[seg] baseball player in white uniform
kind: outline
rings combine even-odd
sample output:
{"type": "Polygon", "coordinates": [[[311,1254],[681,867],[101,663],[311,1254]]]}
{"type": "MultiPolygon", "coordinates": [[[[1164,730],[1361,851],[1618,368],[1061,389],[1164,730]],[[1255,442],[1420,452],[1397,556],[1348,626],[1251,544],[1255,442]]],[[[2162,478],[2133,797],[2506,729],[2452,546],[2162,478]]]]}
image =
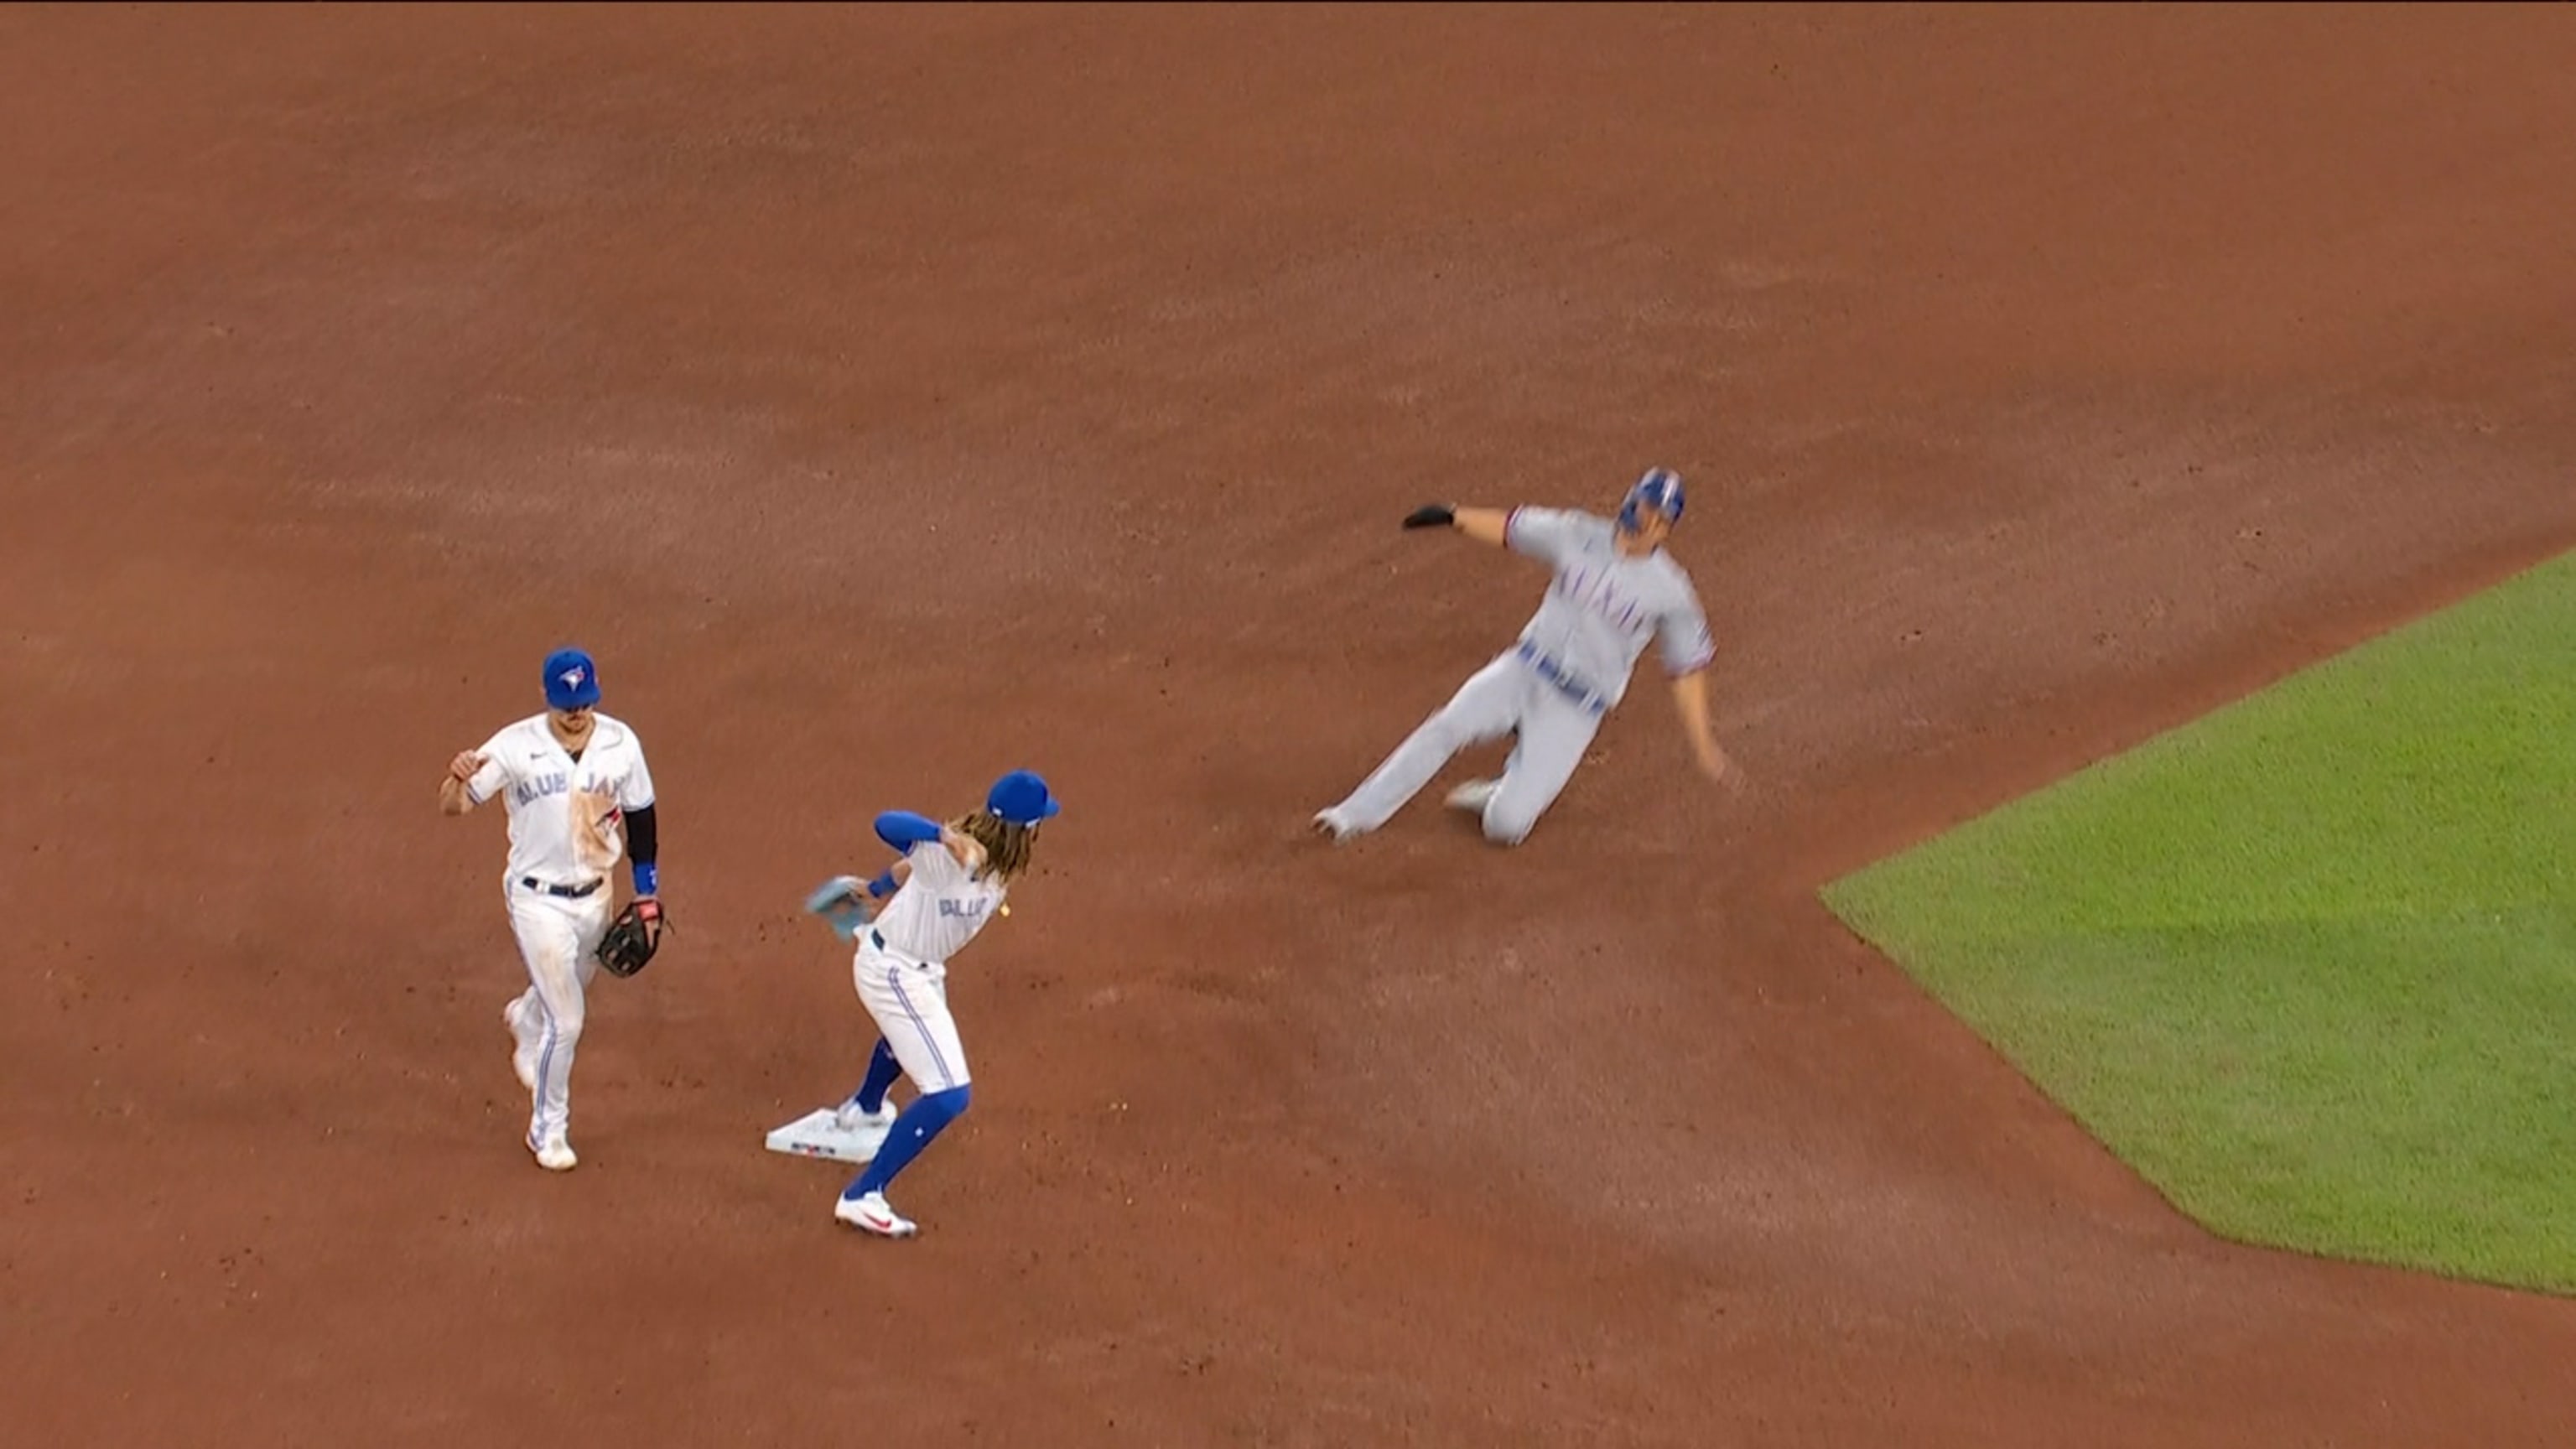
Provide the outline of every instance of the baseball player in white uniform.
{"type": "Polygon", "coordinates": [[[902,857],[862,889],[884,903],[873,920],[857,928],[853,976],[858,995],[881,1032],[864,1081],[839,1112],[843,1126],[882,1125],[885,1134],[865,1170],[846,1187],[834,1209],[836,1220],[884,1237],[910,1237],[918,1226],[895,1212],[884,1195],[889,1184],[971,1103],[969,1068],[945,990],[947,963],[1006,908],[1010,883],[1026,870],[1040,825],[1061,810],[1042,777],[1021,769],[998,779],[982,808],[946,824],[907,811],[886,812],[875,820],[877,834],[902,857]],[[912,1079],[917,1095],[898,1115],[887,1095],[898,1075],[912,1079]]]}
{"type": "Polygon", "coordinates": [[[1338,842],[1378,828],[1418,792],[1458,750],[1513,734],[1516,740],[1499,779],[1467,781],[1446,797],[1448,806],[1479,815],[1485,837],[1498,844],[1519,844],[1567,784],[1607,714],[1622,701],[1636,662],[1650,641],[1657,641],[1694,757],[1707,777],[1737,789],[1742,777],[1713,737],[1704,674],[1715,652],[1701,605],[1686,571],[1662,547],[1685,507],[1682,481],[1673,471],[1655,467],[1629,489],[1615,518],[1535,506],[1498,510],[1429,504],[1404,518],[1405,529],[1444,527],[1541,561],[1554,571],[1549,591],[1517,640],[1472,677],[1344,799],[1314,816],[1315,829],[1338,842]]]}
{"type": "Polygon", "coordinates": [[[546,712],[506,725],[478,749],[456,755],[439,790],[443,813],[460,816],[498,796],[506,803],[509,846],[503,885],[505,905],[531,984],[502,1011],[515,1042],[514,1067],[532,1097],[526,1145],[542,1168],[569,1170],[578,1160],[568,1141],[570,1076],[585,1020],[585,991],[598,967],[596,952],[612,918],[613,870],[621,858],[629,860],[635,901],[659,938],[655,792],[640,740],[630,726],[595,709],[601,693],[594,661],[580,649],[566,648],[548,656],[543,665],[546,712]]]}

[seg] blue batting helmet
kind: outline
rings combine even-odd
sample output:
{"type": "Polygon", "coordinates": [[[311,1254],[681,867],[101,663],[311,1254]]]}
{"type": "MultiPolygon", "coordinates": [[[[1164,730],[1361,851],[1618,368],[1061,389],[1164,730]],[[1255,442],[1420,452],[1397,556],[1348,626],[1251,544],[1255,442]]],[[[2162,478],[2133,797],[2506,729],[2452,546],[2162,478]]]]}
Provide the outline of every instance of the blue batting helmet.
{"type": "Polygon", "coordinates": [[[1669,469],[1658,467],[1648,470],[1624,497],[1618,517],[1619,526],[1632,532],[1640,528],[1646,512],[1651,511],[1677,523],[1683,513],[1685,504],[1683,484],[1679,474],[1669,469]]]}

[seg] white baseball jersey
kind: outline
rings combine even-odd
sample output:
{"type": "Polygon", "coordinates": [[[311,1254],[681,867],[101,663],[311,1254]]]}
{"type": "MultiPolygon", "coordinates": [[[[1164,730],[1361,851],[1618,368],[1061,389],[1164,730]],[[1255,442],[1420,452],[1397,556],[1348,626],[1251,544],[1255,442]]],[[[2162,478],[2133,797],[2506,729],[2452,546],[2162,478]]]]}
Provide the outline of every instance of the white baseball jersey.
{"type": "Polygon", "coordinates": [[[505,801],[509,822],[506,882],[532,877],[546,885],[579,886],[606,875],[624,855],[623,812],[652,806],[655,793],[640,741],[630,727],[606,714],[595,714],[593,732],[577,762],[555,737],[544,713],[505,726],[480,748],[486,762],[468,783],[468,795],[477,806],[498,795],[505,801]]]}
{"type": "Polygon", "coordinates": [[[1007,894],[1007,881],[997,876],[976,877],[955,860],[944,845],[935,840],[914,845],[905,857],[911,867],[905,884],[893,895],[875,921],[874,928],[890,949],[924,962],[944,962],[971,941],[996,912],[1007,894]]]}
{"type": "Polygon", "coordinates": [[[1614,521],[1577,511],[1524,506],[1509,513],[1504,538],[1511,549],[1554,567],[1552,586],[1519,638],[1575,681],[1599,695],[1605,707],[1616,705],[1626,692],[1633,667],[1651,638],[1659,639],[1662,662],[1675,677],[1708,665],[1715,650],[1699,598],[1684,569],[1663,550],[1635,558],[1617,552],[1614,521]]]}

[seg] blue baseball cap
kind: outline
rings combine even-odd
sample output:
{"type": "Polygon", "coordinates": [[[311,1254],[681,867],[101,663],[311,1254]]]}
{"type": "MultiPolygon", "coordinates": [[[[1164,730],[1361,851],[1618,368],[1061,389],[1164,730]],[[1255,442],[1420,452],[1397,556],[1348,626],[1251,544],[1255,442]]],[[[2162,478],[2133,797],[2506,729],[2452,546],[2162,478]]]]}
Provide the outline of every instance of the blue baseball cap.
{"type": "Polygon", "coordinates": [[[547,656],[543,666],[545,697],[550,708],[564,710],[593,705],[602,697],[595,664],[587,653],[577,648],[563,648],[547,656]]]}
{"type": "Polygon", "coordinates": [[[997,780],[988,795],[987,809],[993,815],[1010,823],[1028,825],[1056,815],[1060,810],[1060,802],[1052,798],[1047,783],[1035,773],[1025,770],[1015,770],[997,780]]]}

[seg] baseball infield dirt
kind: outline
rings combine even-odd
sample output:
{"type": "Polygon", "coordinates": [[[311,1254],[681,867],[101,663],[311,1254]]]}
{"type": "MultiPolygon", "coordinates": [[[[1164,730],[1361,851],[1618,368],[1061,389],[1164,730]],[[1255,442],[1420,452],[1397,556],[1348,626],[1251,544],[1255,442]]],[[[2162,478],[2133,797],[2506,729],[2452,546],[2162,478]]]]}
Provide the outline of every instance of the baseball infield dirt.
{"type": "Polygon", "coordinates": [[[2575,541],[2576,16],[2561,8],[16,8],[0,11],[1,914],[18,938],[0,981],[0,1440],[23,1445],[943,1444],[2541,1446],[2576,1422],[2576,1305],[2215,1243],[2167,1206],[1815,903],[1820,881],[2575,541]],[[1694,487],[1678,540],[1717,625],[1722,732],[1758,783],[1740,800],[1700,784],[1650,672],[1526,846],[1492,851],[1429,793],[1382,834],[1334,850],[1305,826],[1527,616],[1539,579],[1525,564],[1394,525],[1426,499],[1603,505],[1657,462],[1694,487]],[[673,943],[642,977],[598,986],[574,1088],[578,1172],[536,1172],[495,1008],[524,982],[499,909],[500,821],[437,815],[442,764],[536,703],[536,661],[576,639],[653,753],[673,943]],[[814,881],[874,861],[873,811],[957,809],[1011,765],[1042,768],[1067,802],[1035,876],[953,979],[978,1105],[904,1180],[910,1244],[834,1229],[838,1169],[762,1152],[764,1129],[853,1086],[871,1039],[835,942],[796,907],[814,881]]]}

